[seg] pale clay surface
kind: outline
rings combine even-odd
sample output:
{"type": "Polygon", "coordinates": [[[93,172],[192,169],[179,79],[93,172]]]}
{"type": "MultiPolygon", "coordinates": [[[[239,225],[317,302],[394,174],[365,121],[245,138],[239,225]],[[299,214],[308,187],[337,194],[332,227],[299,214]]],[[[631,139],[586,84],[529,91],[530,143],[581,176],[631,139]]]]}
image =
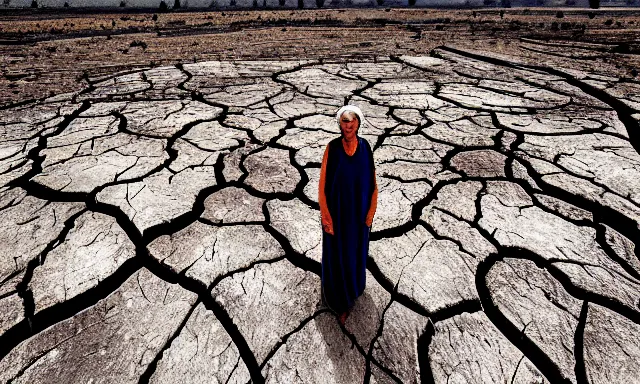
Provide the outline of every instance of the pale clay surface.
{"type": "MultiPolygon", "coordinates": [[[[556,72],[514,64],[518,59],[498,55],[491,59],[444,47],[425,57],[378,58],[375,63],[320,63],[315,61],[209,62],[148,69],[102,79],[90,90],[0,110],[0,383],[64,382],[93,383],[173,382],[410,383],[433,380],[437,383],[639,382],[640,264],[635,245],[640,235],[640,142],[636,133],[639,102],[628,95],[636,88],[605,73],[561,68],[556,72]],[[334,113],[346,102],[361,107],[367,119],[359,133],[373,147],[379,197],[369,245],[367,287],[342,327],[321,300],[322,237],[318,201],[319,166],[327,143],[339,135],[334,113]],[[613,109],[602,92],[631,109],[613,109]]],[[[543,51],[547,46],[522,42],[543,51]]]]}

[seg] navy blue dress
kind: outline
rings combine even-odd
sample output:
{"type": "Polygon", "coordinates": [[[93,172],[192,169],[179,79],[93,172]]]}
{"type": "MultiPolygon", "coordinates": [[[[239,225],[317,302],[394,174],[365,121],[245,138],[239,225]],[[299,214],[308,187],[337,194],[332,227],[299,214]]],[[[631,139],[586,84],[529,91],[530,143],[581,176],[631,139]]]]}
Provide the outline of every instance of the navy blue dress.
{"type": "Polygon", "coordinates": [[[322,284],[325,303],[338,314],[345,312],[352,307],[355,301],[363,292],[365,287],[366,269],[370,228],[365,223],[375,185],[374,180],[374,167],[372,150],[368,142],[357,136],[358,144],[355,152],[352,156],[346,155],[340,138],[330,141],[326,170],[325,193],[328,209],[332,219],[334,235],[323,232],[322,267],[322,284]]]}

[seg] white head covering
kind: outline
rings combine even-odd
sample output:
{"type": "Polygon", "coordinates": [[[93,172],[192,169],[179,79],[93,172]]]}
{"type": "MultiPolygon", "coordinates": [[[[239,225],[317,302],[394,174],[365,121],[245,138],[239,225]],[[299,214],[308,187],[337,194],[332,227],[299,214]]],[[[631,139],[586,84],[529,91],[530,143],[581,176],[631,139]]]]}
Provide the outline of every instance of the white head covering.
{"type": "Polygon", "coordinates": [[[360,128],[364,123],[364,116],[361,111],[359,107],[352,105],[346,105],[341,108],[337,111],[336,118],[339,126],[340,122],[340,119],[343,113],[346,112],[354,112],[358,117],[360,122],[358,128],[360,128]]]}

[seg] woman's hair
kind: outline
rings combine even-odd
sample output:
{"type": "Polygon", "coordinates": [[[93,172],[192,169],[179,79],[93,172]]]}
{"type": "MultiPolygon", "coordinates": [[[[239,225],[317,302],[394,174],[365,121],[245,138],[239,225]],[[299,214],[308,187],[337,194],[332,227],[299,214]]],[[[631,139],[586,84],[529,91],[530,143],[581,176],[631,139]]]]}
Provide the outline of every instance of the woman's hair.
{"type": "Polygon", "coordinates": [[[352,111],[347,111],[349,110],[345,111],[341,114],[340,118],[342,118],[342,115],[347,114],[348,114],[352,117],[354,117],[356,118],[358,122],[358,126],[357,129],[359,129],[361,124],[361,122],[360,118],[357,113],[356,113],[352,111]]]}

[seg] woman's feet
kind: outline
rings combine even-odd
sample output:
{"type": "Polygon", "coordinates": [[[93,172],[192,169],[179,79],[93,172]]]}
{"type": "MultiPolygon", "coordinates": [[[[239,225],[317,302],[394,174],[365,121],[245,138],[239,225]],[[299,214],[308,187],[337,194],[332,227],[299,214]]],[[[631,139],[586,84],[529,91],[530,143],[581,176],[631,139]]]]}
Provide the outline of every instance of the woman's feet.
{"type": "Polygon", "coordinates": [[[341,325],[344,326],[346,322],[346,320],[348,316],[348,312],[345,312],[340,315],[339,315],[338,319],[341,325]]]}

